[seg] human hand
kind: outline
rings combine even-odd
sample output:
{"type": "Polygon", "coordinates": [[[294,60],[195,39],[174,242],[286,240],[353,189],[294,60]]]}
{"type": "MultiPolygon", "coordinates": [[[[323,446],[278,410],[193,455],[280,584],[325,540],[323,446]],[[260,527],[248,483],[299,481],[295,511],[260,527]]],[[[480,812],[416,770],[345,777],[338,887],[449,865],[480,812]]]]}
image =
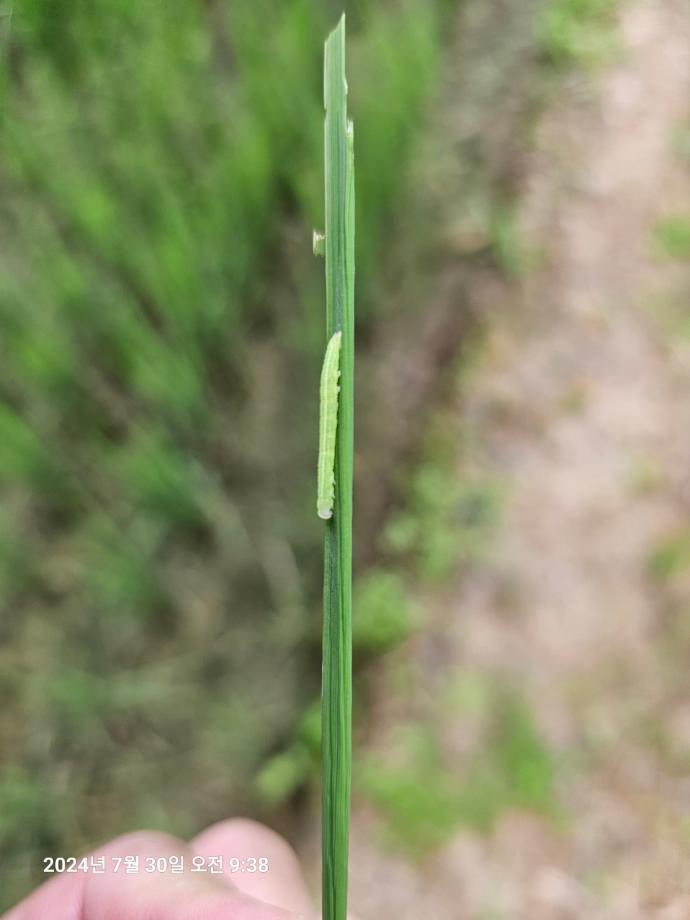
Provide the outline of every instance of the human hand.
{"type": "Polygon", "coordinates": [[[155,832],[139,832],[120,837],[94,852],[93,856],[104,856],[108,867],[116,856],[138,856],[143,864],[148,858],[184,857],[185,872],[181,874],[139,872],[128,876],[123,872],[61,874],[42,886],[5,915],[1,920],[299,920],[313,920],[316,916],[296,857],[290,846],[272,830],[251,820],[233,819],[208,828],[188,844],[171,836],[155,832]],[[209,857],[222,854],[225,858],[224,876],[190,872],[193,856],[209,857]],[[268,860],[268,871],[259,873],[230,872],[227,862],[230,856],[243,859],[264,857],[268,860]]]}

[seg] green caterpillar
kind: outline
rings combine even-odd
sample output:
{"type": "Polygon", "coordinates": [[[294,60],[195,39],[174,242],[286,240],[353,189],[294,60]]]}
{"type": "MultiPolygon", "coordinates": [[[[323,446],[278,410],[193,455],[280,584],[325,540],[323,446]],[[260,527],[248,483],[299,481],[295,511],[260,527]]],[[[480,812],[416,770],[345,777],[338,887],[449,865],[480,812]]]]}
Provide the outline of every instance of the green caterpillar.
{"type": "Polygon", "coordinates": [[[320,384],[320,419],[317,490],[317,512],[320,518],[327,520],[331,518],[333,514],[335,483],[335,454],[338,408],[339,379],[340,373],[339,368],[342,332],[336,332],[328,342],[324,359],[320,384]]]}

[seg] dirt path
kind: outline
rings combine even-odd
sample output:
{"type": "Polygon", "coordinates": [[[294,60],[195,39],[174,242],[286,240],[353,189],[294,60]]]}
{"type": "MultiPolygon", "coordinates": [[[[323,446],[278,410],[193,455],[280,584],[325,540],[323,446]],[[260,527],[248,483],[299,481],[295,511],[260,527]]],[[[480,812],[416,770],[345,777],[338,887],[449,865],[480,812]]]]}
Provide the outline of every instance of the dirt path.
{"type": "MultiPolygon", "coordinates": [[[[541,120],[520,214],[523,234],[540,265],[501,292],[510,306],[499,310],[477,367],[463,383],[452,420],[460,438],[472,438],[473,464],[507,484],[509,495],[502,525],[486,561],[418,597],[425,612],[424,630],[382,665],[377,683],[375,751],[387,754],[402,720],[433,716],[447,687],[460,675],[479,673],[520,688],[544,738],[566,766],[558,773],[557,794],[564,816],[557,822],[514,809],[502,814],[488,835],[462,829],[420,863],[380,844],[381,819],[364,800],[355,800],[352,842],[352,904],[364,920],[381,917],[399,920],[500,920],[690,919],[690,680],[686,678],[690,633],[679,614],[690,605],[690,590],[678,559],[690,508],[690,340],[676,334],[677,314],[690,287],[687,272],[653,254],[654,227],[659,219],[687,208],[690,180],[674,147],[674,134],[689,123],[690,55],[688,8],[682,1],[649,0],[624,6],[619,26],[623,50],[602,75],[574,78],[541,120]],[[400,690],[400,660],[411,679],[400,690]]],[[[465,716],[446,719],[444,748],[459,763],[473,728],[465,716]]]]}

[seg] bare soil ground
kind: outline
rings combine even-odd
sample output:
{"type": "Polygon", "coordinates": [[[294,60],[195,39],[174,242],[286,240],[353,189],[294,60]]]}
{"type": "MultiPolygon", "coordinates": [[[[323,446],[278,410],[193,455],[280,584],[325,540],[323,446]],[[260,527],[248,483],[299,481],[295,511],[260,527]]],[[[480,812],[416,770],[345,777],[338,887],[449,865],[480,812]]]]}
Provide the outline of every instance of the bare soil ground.
{"type": "MultiPolygon", "coordinates": [[[[687,528],[690,503],[690,339],[678,334],[677,321],[690,285],[687,270],[654,254],[654,227],[659,219],[687,208],[690,178],[673,142],[690,117],[690,20],[685,2],[644,0],[622,6],[619,27],[621,48],[602,72],[574,75],[540,120],[519,216],[522,234],[538,263],[519,281],[490,286],[486,297],[499,302],[477,365],[461,382],[451,416],[460,441],[471,437],[474,463],[508,483],[509,496],[503,522],[485,562],[419,594],[425,625],[411,641],[377,666],[373,704],[373,747],[385,751],[401,718],[435,708],[445,683],[464,673],[482,672],[519,685],[547,742],[571,764],[557,782],[564,821],[518,812],[504,813],[489,834],[462,829],[420,863],[383,844],[377,812],[355,797],[351,865],[352,908],[365,920],[380,917],[402,920],[523,920],[683,920],[690,917],[690,685],[688,674],[690,587],[687,574],[655,571],[652,563],[687,528]],[[412,679],[403,689],[395,678],[402,658],[412,679]]],[[[448,720],[446,747],[461,751],[469,724],[448,720]]]]}

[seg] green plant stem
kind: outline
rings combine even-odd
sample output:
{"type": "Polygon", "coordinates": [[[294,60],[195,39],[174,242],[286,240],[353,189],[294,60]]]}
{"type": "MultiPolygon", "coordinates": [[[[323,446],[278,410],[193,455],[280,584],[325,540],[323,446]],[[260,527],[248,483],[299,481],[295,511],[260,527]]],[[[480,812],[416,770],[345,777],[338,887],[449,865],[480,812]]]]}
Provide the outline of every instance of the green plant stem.
{"type": "Polygon", "coordinates": [[[342,331],[340,391],[336,447],[334,515],[326,525],[325,540],[322,699],[323,815],[323,920],[346,920],[351,772],[352,618],[352,510],[354,411],[354,169],[352,127],[347,120],[345,66],[345,20],[344,15],[325,43],[324,89],[325,115],[325,250],[327,337],[342,331]]]}

